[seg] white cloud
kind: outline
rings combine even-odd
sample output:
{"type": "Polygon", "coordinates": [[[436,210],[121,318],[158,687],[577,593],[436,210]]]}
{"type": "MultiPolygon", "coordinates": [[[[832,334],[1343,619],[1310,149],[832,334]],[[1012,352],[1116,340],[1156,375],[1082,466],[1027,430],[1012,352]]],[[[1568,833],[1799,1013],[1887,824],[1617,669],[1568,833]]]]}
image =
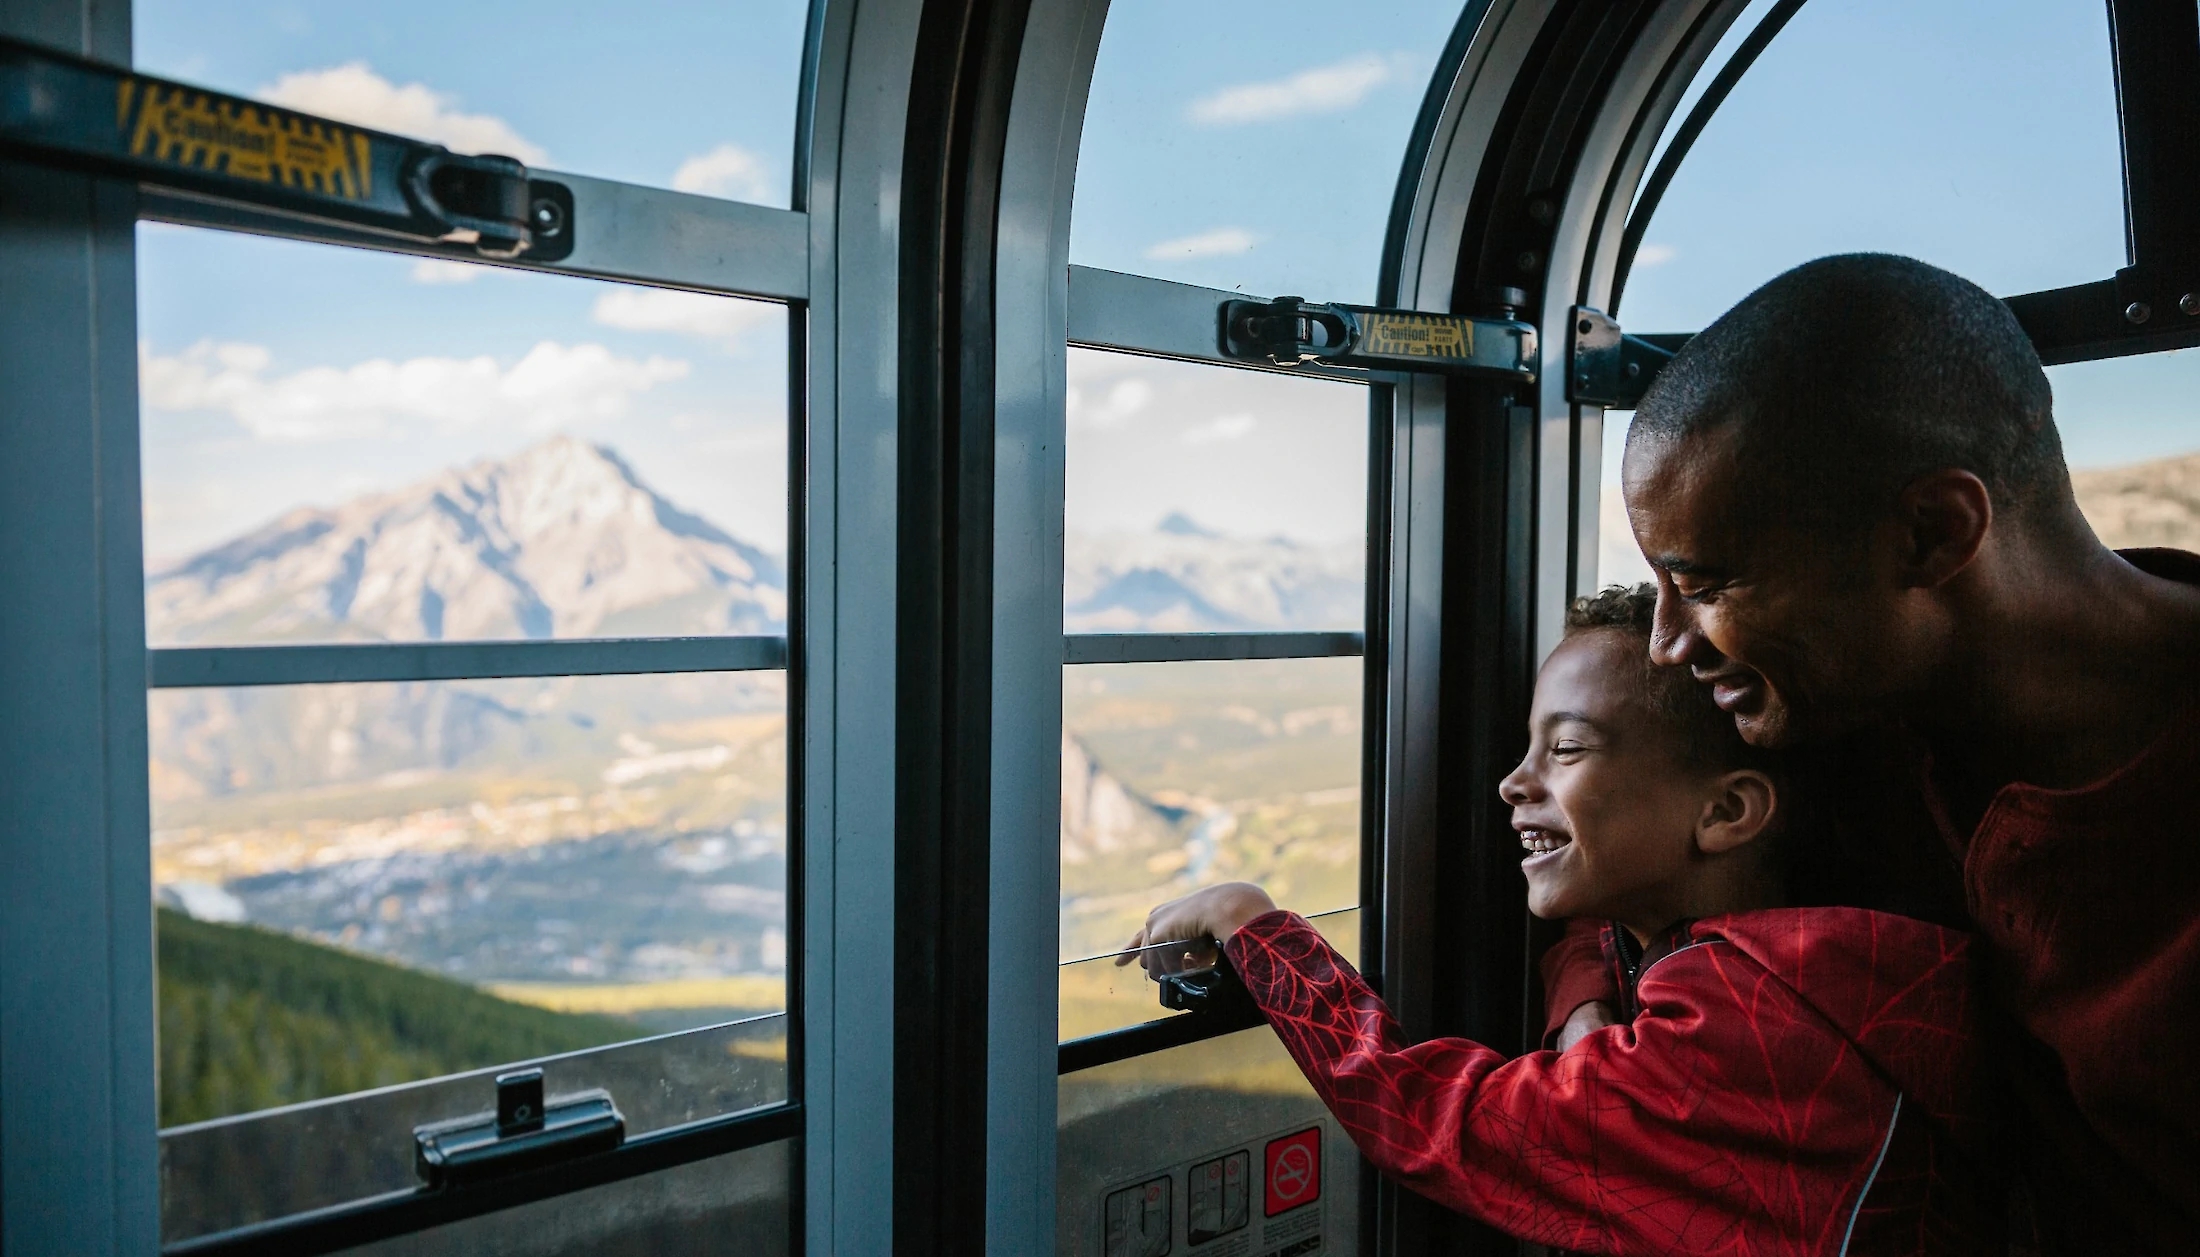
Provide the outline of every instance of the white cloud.
{"type": "Polygon", "coordinates": [[[418,83],[396,85],[372,71],[365,62],[360,61],[325,69],[288,73],[260,90],[258,96],[272,103],[367,127],[439,143],[465,155],[491,153],[514,157],[531,166],[547,161],[547,151],[519,135],[506,121],[493,115],[460,113],[453,108],[457,99],[418,83]]]}
{"type": "Polygon", "coordinates": [[[1248,413],[1233,413],[1214,418],[1184,431],[1180,440],[1189,445],[1208,445],[1238,440],[1252,433],[1258,425],[1256,417],[1248,413]]]}
{"type": "Polygon", "coordinates": [[[1205,232],[1160,242],[1147,249],[1144,255],[1149,260],[1162,260],[1237,255],[1249,251],[1257,241],[1257,237],[1245,229],[1234,227],[1223,227],[1205,232]]]}
{"type": "Polygon", "coordinates": [[[595,323],[630,331],[679,333],[735,348],[751,331],[770,322],[779,308],[769,303],[666,289],[624,287],[609,289],[598,298],[591,313],[595,323]]]}
{"type": "Polygon", "coordinates": [[[410,270],[409,277],[413,283],[425,285],[447,285],[471,283],[486,272],[486,268],[478,265],[440,259],[424,258],[416,261],[410,270]]]}
{"type": "Polygon", "coordinates": [[[285,441],[322,440],[380,432],[409,420],[455,427],[499,422],[541,431],[624,415],[636,395],[688,373],[687,362],[653,356],[645,360],[622,358],[598,344],[563,345],[545,340],[508,367],[489,357],[374,359],[347,367],[315,366],[287,374],[271,374],[272,356],[264,346],[204,341],[175,356],[140,355],[141,400],[148,411],[225,411],[262,439],[285,441]]]}
{"type": "Polygon", "coordinates": [[[1638,248],[1633,265],[1638,268],[1650,268],[1662,265],[1674,259],[1680,253],[1676,247],[1668,244],[1646,243],[1638,248]]]}
{"type": "Polygon", "coordinates": [[[1071,384],[1066,393],[1066,424],[1071,431],[1092,431],[1116,427],[1145,409],[1152,401],[1155,391],[1150,383],[1137,377],[1114,380],[1104,391],[1096,394],[1077,384],[1071,384]]]}
{"type": "Polygon", "coordinates": [[[759,202],[769,197],[770,189],[762,159],[752,152],[732,143],[723,143],[704,153],[689,157],[677,169],[672,180],[672,187],[678,191],[759,202]]]}
{"type": "Polygon", "coordinates": [[[1276,120],[1309,114],[1341,111],[1357,105],[1377,88],[1412,71],[1416,63],[1405,55],[1386,57],[1367,52],[1332,64],[1307,69],[1284,79],[1231,86],[1193,101],[1187,113],[1193,122],[1205,125],[1235,125],[1276,120]]]}

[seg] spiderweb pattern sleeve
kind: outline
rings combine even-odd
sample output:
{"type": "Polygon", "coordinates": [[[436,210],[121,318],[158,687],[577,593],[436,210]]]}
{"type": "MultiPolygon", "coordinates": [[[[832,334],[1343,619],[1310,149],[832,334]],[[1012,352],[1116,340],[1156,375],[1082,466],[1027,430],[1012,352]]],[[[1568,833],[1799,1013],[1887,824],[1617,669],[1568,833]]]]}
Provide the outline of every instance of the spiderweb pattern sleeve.
{"type": "Polygon", "coordinates": [[[1408,1044],[1384,1003],[1302,917],[1274,912],[1238,929],[1228,944],[1233,963],[1293,1058],[1368,1161],[1415,1191],[1523,1239],[1585,1252],[1644,1254],[1794,1254],[1839,1252],[1853,1204],[1864,1191],[1890,1123],[1895,1091],[1857,1059],[1847,1042],[1794,1002],[1790,991],[1731,948],[1707,943],[1664,959],[1637,1022],[1596,1032],[1567,1053],[1537,1052],[1514,1060],[1463,1038],[1408,1044]]]}
{"type": "Polygon", "coordinates": [[[1617,1008],[1621,1000],[1617,982],[1605,957],[1601,940],[1602,924],[1589,918],[1569,921],[1563,935],[1544,955],[1539,965],[1545,994],[1545,1028],[1541,1043],[1544,1047],[1554,1046],[1556,1035],[1575,1009],[1586,1003],[1600,1000],[1617,1008]]]}

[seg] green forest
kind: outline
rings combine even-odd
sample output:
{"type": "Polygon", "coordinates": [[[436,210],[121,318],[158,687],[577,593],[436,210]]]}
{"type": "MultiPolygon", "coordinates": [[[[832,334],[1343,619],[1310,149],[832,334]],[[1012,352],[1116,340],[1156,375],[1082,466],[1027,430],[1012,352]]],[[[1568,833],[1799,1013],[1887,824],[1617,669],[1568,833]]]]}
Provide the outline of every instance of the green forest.
{"type": "Polygon", "coordinates": [[[252,926],[210,923],[162,908],[157,913],[160,1123],[167,1127],[624,1040],[639,1033],[635,1024],[617,1018],[559,1013],[501,1000],[458,981],[408,969],[252,926]]]}

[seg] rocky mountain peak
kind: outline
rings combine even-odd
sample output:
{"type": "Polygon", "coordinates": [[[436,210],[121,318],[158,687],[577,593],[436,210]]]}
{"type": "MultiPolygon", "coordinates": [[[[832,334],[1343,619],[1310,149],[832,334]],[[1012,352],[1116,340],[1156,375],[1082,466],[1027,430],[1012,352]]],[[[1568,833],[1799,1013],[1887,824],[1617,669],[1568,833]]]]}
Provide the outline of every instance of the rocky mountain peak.
{"type": "Polygon", "coordinates": [[[147,591],[149,637],[157,643],[329,640],[410,640],[778,631],[785,618],[784,576],[776,559],[661,498],[611,449],[562,435],[509,456],[443,472],[398,490],[362,497],[333,508],[302,508],[152,576],[147,591]]]}

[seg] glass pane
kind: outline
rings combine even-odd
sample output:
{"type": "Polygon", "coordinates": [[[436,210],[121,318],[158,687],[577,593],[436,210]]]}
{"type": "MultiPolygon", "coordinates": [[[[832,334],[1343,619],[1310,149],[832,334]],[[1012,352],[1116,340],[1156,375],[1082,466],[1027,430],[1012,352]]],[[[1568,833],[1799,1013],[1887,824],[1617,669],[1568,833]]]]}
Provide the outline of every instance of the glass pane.
{"type": "Polygon", "coordinates": [[[1209,883],[1237,880],[1257,881],[1283,905],[1308,914],[1358,905],[1362,662],[1356,658],[1073,666],[1064,671],[1061,947],[1064,960],[1115,952],[1132,936],[1154,904],[1209,883]]]}
{"type": "Polygon", "coordinates": [[[786,882],[784,677],[777,672],[154,691],[149,697],[154,876],[160,913],[162,1123],[169,1126],[784,1009],[786,882]]]}
{"type": "Polygon", "coordinates": [[[2200,552],[2200,417],[2196,417],[2190,401],[2200,387],[2200,352],[2182,350],[2048,368],[2056,399],[2056,413],[2079,504],[2103,542],[2113,547],[2165,546],[2200,552]]]}
{"type": "Polygon", "coordinates": [[[1360,1165],[1357,1154],[1270,1030],[1260,1028],[1062,1076],[1058,1090],[1057,1255],[1079,1257],[1207,1252],[1315,1257],[1350,1257],[1358,1251],[1360,1165]]]}
{"type": "Polygon", "coordinates": [[[1457,0],[1389,0],[1352,6],[1350,22],[1340,24],[1336,8],[1304,0],[1178,4],[1149,2],[1111,6],[1096,64],[1079,157],[1071,252],[1074,263],[1265,295],[1293,293],[1324,301],[1372,302],[1384,233],[1408,138],[1436,61],[1461,10],[1457,0]]]}
{"type": "MultiPolygon", "coordinates": [[[[1986,0],[1855,0],[1837,5],[1805,5],[1752,67],[1695,143],[1653,219],[1625,293],[1623,321],[1633,331],[1681,331],[1701,328],[1752,289],[1793,265],[1834,252],[1881,251],[1907,254],[1958,272],[2002,296],[2103,279],[2125,264],[2119,129],[2107,28],[2100,5],[1986,0]]],[[[1759,0],[1726,40],[1729,49],[1769,4],[1759,0]]]]}
{"type": "Polygon", "coordinates": [[[808,4],[796,0],[701,5],[655,0],[609,7],[575,3],[441,5],[405,0],[363,5],[314,0],[269,5],[246,0],[139,0],[133,7],[136,65],[151,73],[449,146],[460,153],[503,153],[539,167],[786,206],[808,4]]]}
{"type": "Polygon", "coordinates": [[[1069,632],[1194,631],[1285,629],[1357,630],[1364,624],[1368,398],[1361,386],[1071,348],[1069,355],[1066,515],[1065,624],[1069,632]]]}
{"type": "MultiPolygon", "coordinates": [[[[417,1186],[413,1128],[494,1109],[493,1076],[504,1067],[167,1130],[161,1136],[163,1241],[171,1242],[417,1186]]],[[[549,1099],[597,1088],[608,1091],[624,1118],[628,1137],[782,1102],[788,1098],[784,1013],[541,1061],[549,1099]]],[[[317,1055],[295,1054],[281,1064],[299,1070],[326,1068],[346,1055],[372,1056],[372,1036],[350,1041],[324,1035],[317,1055]]],[[[301,1019],[291,1011],[262,1005],[260,1022],[232,1028],[276,1041],[293,1034],[301,1019]]],[[[453,1010],[419,1001],[402,1007],[405,1015],[432,1024],[453,1010]]],[[[177,1059],[163,1034],[164,1064],[177,1059]]]]}
{"type": "Polygon", "coordinates": [[[788,404],[783,306],[146,223],[139,228],[140,363],[148,636],[154,646],[289,641],[483,639],[781,632],[784,626],[788,404]]]}
{"type": "Polygon", "coordinates": [[[1605,418],[1599,513],[1599,541],[1595,588],[1618,584],[1630,585],[1655,581],[1653,573],[1634,538],[1626,513],[1621,484],[1621,469],[1627,429],[1633,415],[1631,411],[1607,411],[1605,418]]]}
{"type": "MultiPolygon", "coordinates": [[[[1063,964],[1059,968],[1059,1037],[1063,1042],[1181,1015],[1159,1006],[1157,988],[1136,962],[1118,967],[1115,956],[1101,956],[1063,964]]],[[[1356,965],[1359,956],[1360,910],[1353,908],[1315,914],[1310,921],[1333,946],[1356,965]]],[[[1181,939],[1163,944],[1176,947],[1181,939]]]]}
{"type": "Polygon", "coordinates": [[[546,1257],[583,1253],[596,1257],[781,1257],[793,1250],[792,1177],[800,1146],[791,1141],[747,1150],[465,1221],[408,1237],[348,1250],[356,1257],[546,1257]]]}

